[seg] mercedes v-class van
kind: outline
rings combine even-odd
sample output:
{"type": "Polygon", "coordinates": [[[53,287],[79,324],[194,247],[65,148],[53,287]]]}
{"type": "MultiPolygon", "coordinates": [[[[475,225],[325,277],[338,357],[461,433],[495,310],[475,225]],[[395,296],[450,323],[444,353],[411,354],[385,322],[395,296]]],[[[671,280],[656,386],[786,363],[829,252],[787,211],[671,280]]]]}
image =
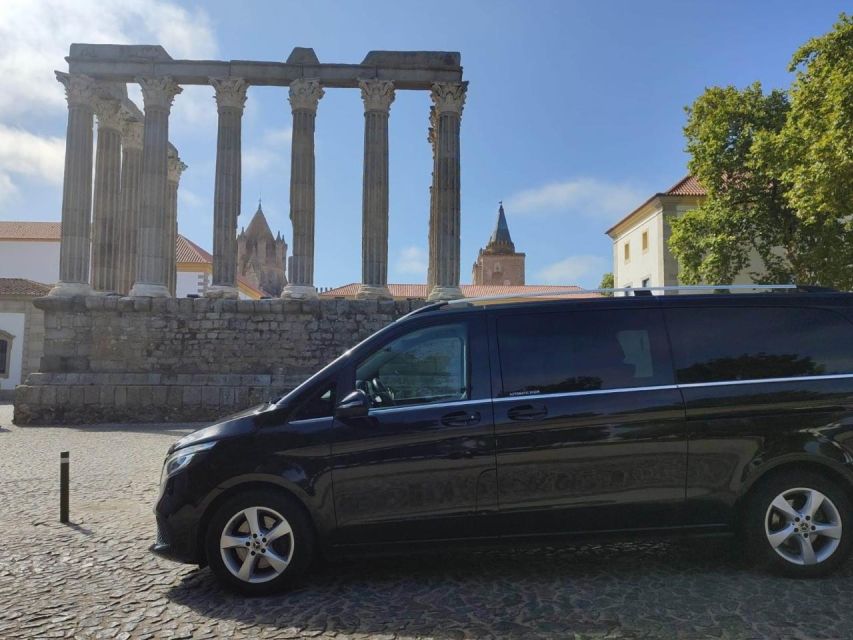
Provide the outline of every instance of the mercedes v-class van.
{"type": "Polygon", "coordinates": [[[180,561],[208,565],[220,580],[245,593],[262,595],[291,584],[308,569],[314,554],[398,548],[403,552],[420,543],[478,542],[610,534],[736,534],[762,564],[792,576],[815,577],[834,570],[848,557],[853,538],[853,294],[793,289],[783,292],[700,295],[692,294],[541,301],[437,304],[420,309],[363,341],[278,401],[229,418],[180,439],[167,453],[156,510],[158,535],[153,551],[180,561]]]}

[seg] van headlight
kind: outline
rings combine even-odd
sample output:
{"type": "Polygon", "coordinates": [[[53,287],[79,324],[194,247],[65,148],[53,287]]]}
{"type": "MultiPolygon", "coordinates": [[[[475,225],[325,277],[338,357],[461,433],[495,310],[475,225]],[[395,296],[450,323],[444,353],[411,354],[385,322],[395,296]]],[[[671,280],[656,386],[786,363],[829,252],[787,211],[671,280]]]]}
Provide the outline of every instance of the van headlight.
{"type": "Polygon", "coordinates": [[[195,459],[202,453],[212,448],[217,443],[213,441],[190,446],[180,449],[169,456],[164,463],[161,474],[161,489],[164,487],[167,480],[189,465],[195,459]]]}

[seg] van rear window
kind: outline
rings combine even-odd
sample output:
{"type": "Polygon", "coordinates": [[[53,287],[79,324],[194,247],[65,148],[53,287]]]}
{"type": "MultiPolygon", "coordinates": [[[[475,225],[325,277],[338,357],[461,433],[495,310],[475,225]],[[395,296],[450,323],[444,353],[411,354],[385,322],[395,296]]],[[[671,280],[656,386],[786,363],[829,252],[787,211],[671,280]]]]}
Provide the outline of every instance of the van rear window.
{"type": "Polygon", "coordinates": [[[672,308],[666,311],[678,383],[696,383],[853,373],[853,324],[837,313],[824,309],[786,307],[672,308]]]}
{"type": "Polygon", "coordinates": [[[672,369],[660,311],[652,309],[588,311],[504,315],[496,319],[504,396],[600,390],[672,384],[672,369]]]}

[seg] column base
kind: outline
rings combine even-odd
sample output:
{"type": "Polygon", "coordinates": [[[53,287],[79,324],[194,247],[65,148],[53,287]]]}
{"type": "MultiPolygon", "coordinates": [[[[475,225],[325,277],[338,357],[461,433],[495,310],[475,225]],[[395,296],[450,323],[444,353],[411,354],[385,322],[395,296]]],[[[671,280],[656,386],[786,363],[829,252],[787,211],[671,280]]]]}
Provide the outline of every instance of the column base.
{"type": "Polygon", "coordinates": [[[301,285],[289,284],[284,287],[280,297],[284,299],[313,299],[318,297],[317,289],[312,285],[301,285]]]}
{"type": "Polygon", "coordinates": [[[91,287],[88,283],[70,282],[64,282],[60,281],[54,286],[48,294],[48,296],[55,297],[62,297],[85,296],[92,295],[93,291],[91,287]]]}
{"type": "Polygon", "coordinates": [[[207,290],[204,295],[209,298],[234,299],[239,299],[238,289],[234,286],[222,285],[212,285],[207,290]]]}
{"type": "Polygon", "coordinates": [[[392,299],[392,296],[387,286],[388,285],[379,285],[361,284],[356,295],[357,299],[375,300],[376,299],[392,299]]]}
{"type": "Polygon", "coordinates": [[[459,286],[446,286],[436,285],[430,293],[427,299],[429,301],[439,301],[460,299],[464,297],[464,296],[459,286]]]}
{"type": "Polygon", "coordinates": [[[172,297],[170,291],[164,284],[135,283],[129,293],[129,297],[172,297]]]}

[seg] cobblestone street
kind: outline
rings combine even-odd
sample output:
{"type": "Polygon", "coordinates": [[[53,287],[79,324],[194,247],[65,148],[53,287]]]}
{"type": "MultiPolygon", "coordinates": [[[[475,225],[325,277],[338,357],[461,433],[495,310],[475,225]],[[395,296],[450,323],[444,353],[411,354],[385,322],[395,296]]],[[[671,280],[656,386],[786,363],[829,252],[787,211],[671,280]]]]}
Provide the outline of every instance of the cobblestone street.
{"type": "Polygon", "coordinates": [[[78,428],[18,427],[11,425],[11,405],[0,405],[0,638],[233,638],[574,638],[846,638],[853,627],[853,564],[830,579],[802,582],[776,578],[742,565],[725,541],[671,542],[449,552],[404,558],[354,559],[318,567],[299,590],[271,598],[246,599],[221,590],[209,572],[155,558],[147,551],[154,534],[153,507],[162,460],[167,446],[190,428],[139,426],[78,428]],[[58,452],[71,451],[71,526],[58,524],[58,452]]]}

